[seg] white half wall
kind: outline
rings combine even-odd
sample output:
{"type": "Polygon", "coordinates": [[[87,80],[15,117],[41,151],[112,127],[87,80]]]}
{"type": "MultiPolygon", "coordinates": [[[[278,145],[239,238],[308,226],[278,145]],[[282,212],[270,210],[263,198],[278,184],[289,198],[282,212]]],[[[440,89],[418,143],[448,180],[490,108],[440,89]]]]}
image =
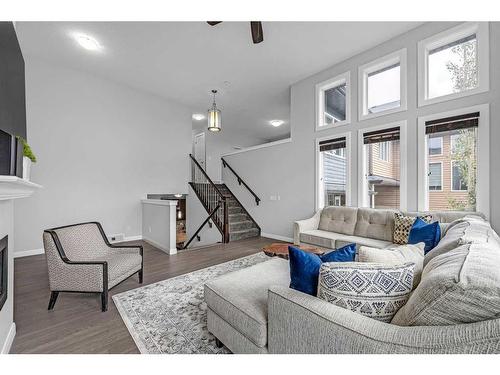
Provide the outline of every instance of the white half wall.
{"type": "Polygon", "coordinates": [[[26,60],[26,84],[27,128],[28,140],[39,161],[32,167],[32,180],[45,187],[34,196],[15,203],[15,222],[16,252],[27,251],[42,248],[42,233],[45,228],[91,220],[101,221],[107,234],[123,234],[128,237],[141,235],[141,200],[148,193],[187,193],[189,170],[189,155],[191,148],[191,112],[188,108],[160,97],[82,72],[51,65],[32,59],[28,56],[26,60]]]}
{"type": "MultiPolygon", "coordinates": [[[[407,157],[407,210],[416,210],[418,194],[417,187],[417,141],[417,117],[486,103],[490,104],[490,161],[500,160],[500,148],[495,144],[500,138],[500,127],[496,125],[500,120],[500,56],[500,22],[490,22],[490,91],[475,95],[423,107],[417,107],[417,42],[456,25],[458,23],[433,22],[421,26],[321,72],[296,83],[291,87],[291,120],[292,142],[227,156],[226,159],[231,165],[262,199],[261,205],[256,206],[250,194],[234,180],[228,171],[223,170],[223,180],[243,204],[261,227],[263,232],[292,238],[294,221],[312,216],[315,209],[315,139],[319,137],[334,136],[339,133],[352,132],[352,139],[356,141],[358,130],[403,120],[407,121],[408,140],[407,157]],[[361,121],[358,118],[358,67],[402,48],[407,48],[408,76],[408,107],[406,111],[361,121]],[[316,132],[315,127],[315,84],[347,72],[351,71],[351,124],[316,132]]],[[[493,193],[500,190],[500,170],[492,165],[490,172],[490,218],[494,228],[500,231],[500,198],[493,193]]],[[[351,155],[353,180],[351,186],[352,205],[356,206],[358,202],[358,175],[357,144],[353,141],[351,155]]]]}

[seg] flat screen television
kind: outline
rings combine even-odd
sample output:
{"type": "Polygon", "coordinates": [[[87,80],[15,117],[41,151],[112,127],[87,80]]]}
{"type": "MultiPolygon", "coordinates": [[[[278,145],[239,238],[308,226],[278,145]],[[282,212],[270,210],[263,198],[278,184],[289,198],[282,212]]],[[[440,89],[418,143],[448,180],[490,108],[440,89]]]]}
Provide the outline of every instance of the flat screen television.
{"type": "Polygon", "coordinates": [[[20,143],[15,136],[0,130],[0,175],[17,176],[22,178],[22,149],[20,149],[20,143]]]}

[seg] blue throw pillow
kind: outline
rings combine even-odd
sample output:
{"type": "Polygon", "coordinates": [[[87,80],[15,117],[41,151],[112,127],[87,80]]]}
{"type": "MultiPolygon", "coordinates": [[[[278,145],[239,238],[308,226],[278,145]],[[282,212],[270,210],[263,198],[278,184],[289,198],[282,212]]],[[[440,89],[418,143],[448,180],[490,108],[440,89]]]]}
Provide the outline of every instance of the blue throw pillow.
{"type": "Polygon", "coordinates": [[[426,255],[430,251],[439,243],[441,236],[441,232],[439,222],[436,221],[429,224],[425,223],[421,218],[417,218],[414,223],[410,231],[408,242],[410,244],[415,244],[421,242],[425,242],[425,247],[424,251],[426,255]]]}
{"type": "Polygon", "coordinates": [[[339,249],[320,256],[299,249],[292,246],[288,247],[289,252],[290,274],[291,281],[290,288],[315,296],[316,296],[318,283],[319,271],[322,263],[331,262],[347,262],[354,261],[356,252],[356,246],[354,243],[345,246],[339,249]]]}

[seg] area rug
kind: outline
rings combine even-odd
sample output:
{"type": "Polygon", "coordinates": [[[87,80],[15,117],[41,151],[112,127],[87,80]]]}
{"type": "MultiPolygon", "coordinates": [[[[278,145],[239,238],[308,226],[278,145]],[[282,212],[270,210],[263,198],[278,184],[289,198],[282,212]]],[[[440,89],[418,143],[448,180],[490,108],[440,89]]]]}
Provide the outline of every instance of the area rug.
{"type": "Polygon", "coordinates": [[[141,353],[146,354],[214,354],[230,353],[227,348],[217,348],[215,344],[215,337],[207,331],[206,305],[204,299],[204,284],[208,281],[222,275],[266,261],[270,258],[262,253],[258,253],[152,284],[112,296],[113,300],[123,320],[141,353]]]}

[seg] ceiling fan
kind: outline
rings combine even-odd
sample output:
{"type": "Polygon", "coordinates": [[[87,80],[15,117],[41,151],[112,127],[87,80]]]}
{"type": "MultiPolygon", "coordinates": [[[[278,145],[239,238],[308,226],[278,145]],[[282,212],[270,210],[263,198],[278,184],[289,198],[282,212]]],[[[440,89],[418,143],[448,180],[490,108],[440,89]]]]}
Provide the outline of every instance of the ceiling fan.
{"type": "MultiPolygon", "coordinates": [[[[260,43],[264,40],[263,35],[262,23],[259,21],[251,21],[250,24],[253,43],[256,44],[260,43]]],[[[208,25],[214,26],[222,22],[223,21],[207,21],[208,25]]]]}

